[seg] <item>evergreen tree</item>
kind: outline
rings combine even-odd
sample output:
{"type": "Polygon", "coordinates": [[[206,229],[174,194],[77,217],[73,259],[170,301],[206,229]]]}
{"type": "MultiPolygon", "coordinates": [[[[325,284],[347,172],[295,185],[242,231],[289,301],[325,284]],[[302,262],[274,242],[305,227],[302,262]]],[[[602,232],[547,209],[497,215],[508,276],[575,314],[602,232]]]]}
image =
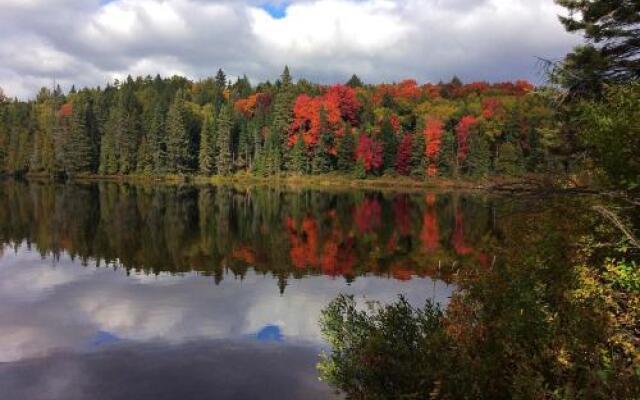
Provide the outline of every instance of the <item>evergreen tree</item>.
{"type": "Polygon", "coordinates": [[[229,175],[232,171],[231,139],[232,129],[232,110],[229,104],[222,109],[217,121],[217,172],[221,175],[229,175]]]}
{"type": "Polygon", "coordinates": [[[216,160],[217,156],[216,151],[216,119],[214,118],[213,111],[206,114],[202,125],[199,154],[199,170],[201,174],[210,175],[216,172],[216,160]]]}
{"type": "Polygon", "coordinates": [[[165,125],[165,113],[161,104],[159,103],[155,106],[151,122],[148,136],[149,140],[149,151],[152,157],[152,172],[156,174],[161,174],[166,172],[167,160],[167,149],[165,125]]]}
{"type": "Polygon", "coordinates": [[[352,88],[356,88],[363,87],[363,83],[359,77],[355,74],[353,74],[351,78],[347,81],[346,85],[352,87],[352,88]]]}
{"type": "Polygon", "coordinates": [[[309,173],[309,159],[307,154],[307,150],[301,135],[298,135],[297,141],[293,147],[292,154],[292,158],[290,168],[290,170],[296,173],[301,174],[305,174],[309,173]]]}
{"type": "Polygon", "coordinates": [[[314,150],[314,156],[312,162],[312,168],[314,173],[316,174],[329,173],[333,168],[333,157],[331,153],[331,149],[333,145],[333,136],[328,127],[326,109],[322,107],[319,113],[320,126],[319,127],[319,138],[314,150]]]}
{"type": "Polygon", "coordinates": [[[466,160],[465,158],[463,169],[470,175],[476,177],[485,176],[489,173],[490,167],[490,159],[491,155],[489,143],[485,136],[477,132],[473,132],[469,138],[469,150],[466,160]]]}
{"type": "Polygon", "coordinates": [[[426,172],[427,162],[425,154],[426,144],[422,124],[419,124],[419,127],[417,127],[416,131],[413,135],[411,155],[410,170],[411,175],[417,177],[424,177],[426,172]]]}
{"type": "Polygon", "coordinates": [[[88,112],[86,103],[79,102],[74,104],[73,113],[70,121],[69,130],[69,137],[65,147],[65,169],[68,175],[71,176],[79,174],[92,172],[93,158],[92,146],[87,127],[87,114],[88,112]]]}
{"type": "Polygon", "coordinates": [[[354,168],[355,162],[355,139],[351,129],[350,125],[346,124],[343,136],[338,140],[337,157],[337,166],[338,170],[345,172],[349,172],[354,168]]]}
{"type": "Polygon", "coordinates": [[[287,140],[289,127],[292,121],[292,117],[294,97],[291,77],[288,66],[285,66],[284,70],[281,76],[281,85],[276,97],[273,109],[273,121],[271,125],[270,134],[266,142],[267,160],[266,165],[268,169],[268,173],[278,173],[288,162],[288,156],[289,150],[287,140]]]}
{"type": "Polygon", "coordinates": [[[169,172],[178,173],[183,173],[190,172],[191,168],[190,140],[185,121],[185,116],[184,99],[181,89],[176,95],[169,109],[167,116],[166,128],[167,134],[167,168],[169,172]]]}
{"type": "Polygon", "coordinates": [[[110,113],[107,121],[105,125],[104,131],[101,142],[100,153],[100,162],[99,173],[105,175],[113,175],[118,173],[119,169],[119,160],[116,143],[116,137],[121,127],[122,120],[120,108],[113,108],[110,113]]]}
{"type": "Polygon", "coordinates": [[[445,176],[454,174],[456,165],[455,158],[455,138],[451,130],[448,129],[443,132],[441,150],[438,159],[438,170],[439,174],[445,176]]]}
{"type": "Polygon", "coordinates": [[[524,172],[524,169],[522,161],[521,152],[518,146],[511,142],[507,142],[500,145],[498,149],[498,153],[495,162],[495,170],[498,174],[511,176],[520,174],[524,172]]]}

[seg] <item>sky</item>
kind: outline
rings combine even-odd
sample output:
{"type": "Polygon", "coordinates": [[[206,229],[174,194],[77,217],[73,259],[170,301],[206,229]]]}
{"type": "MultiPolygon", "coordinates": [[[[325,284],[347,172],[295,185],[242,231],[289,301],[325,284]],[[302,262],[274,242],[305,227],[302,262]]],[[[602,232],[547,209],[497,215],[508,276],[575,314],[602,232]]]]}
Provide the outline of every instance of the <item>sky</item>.
{"type": "Polygon", "coordinates": [[[558,60],[582,39],[565,32],[557,17],[563,10],[549,0],[300,0],[293,1],[229,0],[0,0],[0,86],[8,97],[31,98],[41,86],[51,87],[54,81],[67,90],[72,86],[100,86],[129,75],[183,75],[195,80],[211,76],[221,67],[230,77],[246,75],[254,82],[276,79],[286,63],[295,77],[322,83],[345,82],[354,72],[367,83],[390,82],[410,78],[423,82],[449,81],[454,74],[466,81],[486,80],[491,81],[526,79],[539,83],[542,78],[537,57],[558,60]]]}

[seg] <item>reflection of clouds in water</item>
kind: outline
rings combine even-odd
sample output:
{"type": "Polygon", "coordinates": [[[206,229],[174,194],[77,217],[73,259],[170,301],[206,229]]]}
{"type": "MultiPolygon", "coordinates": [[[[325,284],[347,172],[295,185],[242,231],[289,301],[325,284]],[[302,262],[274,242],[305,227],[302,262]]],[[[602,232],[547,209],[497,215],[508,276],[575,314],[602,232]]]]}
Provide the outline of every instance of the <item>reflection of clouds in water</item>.
{"type": "MultiPolygon", "coordinates": [[[[107,268],[82,267],[65,256],[52,268],[50,259],[42,260],[39,255],[22,247],[15,256],[6,253],[0,265],[0,361],[9,361],[47,354],[56,349],[84,349],[100,331],[127,340],[180,343],[197,338],[237,338],[256,334],[266,326],[277,326],[285,340],[320,343],[320,332],[317,324],[321,309],[340,292],[386,301],[392,300],[400,293],[405,293],[411,302],[420,304],[433,295],[434,282],[429,279],[416,279],[406,282],[374,277],[359,277],[349,287],[343,278],[332,279],[320,275],[297,280],[291,279],[283,297],[279,294],[276,279],[249,272],[244,279],[224,279],[217,287],[211,278],[190,274],[175,276],[163,274],[158,277],[138,275],[127,276],[124,271],[107,268]]],[[[437,281],[435,295],[436,301],[446,301],[452,289],[437,281]]]]}

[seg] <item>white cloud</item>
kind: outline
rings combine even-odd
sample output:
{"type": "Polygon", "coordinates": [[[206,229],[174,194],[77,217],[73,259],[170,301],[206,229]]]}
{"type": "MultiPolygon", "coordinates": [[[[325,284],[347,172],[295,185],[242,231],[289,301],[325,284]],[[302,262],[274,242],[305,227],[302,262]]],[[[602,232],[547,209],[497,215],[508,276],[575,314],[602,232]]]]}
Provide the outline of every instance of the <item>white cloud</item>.
{"type": "Polygon", "coordinates": [[[97,85],[128,74],[184,74],[194,78],[212,75],[220,66],[233,76],[246,74],[255,79],[274,79],[288,63],[296,76],[326,82],[347,79],[351,73],[357,73],[370,82],[414,77],[421,81],[448,79],[455,73],[468,80],[485,79],[494,80],[536,77],[535,56],[561,57],[580,39],[565,33],[556,16],[562,10],[549,0],[311,0],[290,2],[283,18],[275,18],[262,8],[264,1],[166,0],[116,0],[103,4],[98,0],[0,0],[0,84],[9,95],[32,96],[40,85],[50,85],[54,78],[68,88],[72,83],[97,85]]]}

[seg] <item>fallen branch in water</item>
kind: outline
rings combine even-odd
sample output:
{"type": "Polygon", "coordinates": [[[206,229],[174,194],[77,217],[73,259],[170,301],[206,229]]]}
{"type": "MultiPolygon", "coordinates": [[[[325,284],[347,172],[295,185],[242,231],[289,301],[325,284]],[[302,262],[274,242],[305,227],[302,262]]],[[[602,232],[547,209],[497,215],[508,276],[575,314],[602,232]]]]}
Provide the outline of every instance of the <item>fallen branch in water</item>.
{"type": "Polygon", "coordinates": [[[640,248],[640,243],[638,240],[623,222],[619,218],[614,212],[601,205],[596,205],[598,206],[593,206],[593,209],[598,212],[613,223],[627,238],[633,247],[640,248]]]}

